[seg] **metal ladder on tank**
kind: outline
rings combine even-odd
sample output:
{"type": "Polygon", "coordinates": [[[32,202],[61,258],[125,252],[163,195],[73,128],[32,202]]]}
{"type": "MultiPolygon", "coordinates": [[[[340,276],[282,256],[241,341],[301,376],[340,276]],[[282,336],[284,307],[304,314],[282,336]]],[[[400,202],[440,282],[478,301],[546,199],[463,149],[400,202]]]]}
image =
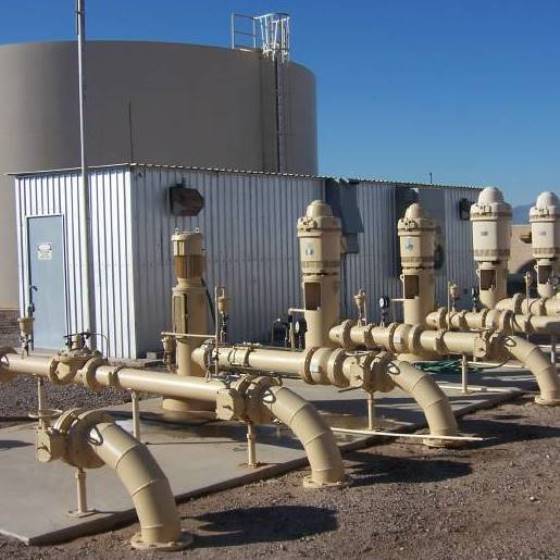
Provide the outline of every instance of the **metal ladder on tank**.
{"type": "Polygon", "coordinates": [[[231,49],[262,52],[263,56],[272,60],[274,67],[275,111],[276,146],[276,172],[283,172],[287,171],[286,151],[286,142],[288,133],[286,109],[287,97],[287,75],[285,63],[289,61],[290,49],[290,15],[283,13],[272,13],[256,16],[235,13],[231,14],[231,49]]]}

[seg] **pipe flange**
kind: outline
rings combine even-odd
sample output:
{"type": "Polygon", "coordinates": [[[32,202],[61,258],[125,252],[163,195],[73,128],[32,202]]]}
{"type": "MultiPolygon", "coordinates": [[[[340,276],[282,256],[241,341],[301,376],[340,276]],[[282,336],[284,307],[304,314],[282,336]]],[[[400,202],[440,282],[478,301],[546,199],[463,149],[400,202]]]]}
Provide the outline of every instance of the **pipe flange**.
{"type": "Polygon", "coordinates": [[[114,422],[112,418],[107,412],[100,410],[85,410],[77,408],[63,413],[52,428],[66,439],[65,451],[62,457],[63,461],[72,466],[84,469],[89,469],[102,467],[105,463],[97,456],[90,446],[102,443],[102,437],[98,432],[92,431],[97,424],[114,422]]]}
{"type": "Polygon", "coordinates": [[[394,336],[396,331],[400,324],[395,322],[390,324],[389,324],[387,328],[387,338],[389,350],[393,353],[398,353],[398,350],[395,345],[394,340],[394,336]]]}
{"type": "Polygon", "coordinates": [[[395,385],[394,382],[387,372],[391,367],[394,357],[390,352],[382,352],[375,356],[372,365],[373,379],[372,390],[379,391],[385,393],[389,392],[394,389],[395,385]]]}
{"type": "MultiPolygon", "coordinates": [[[[94,392],[98,392],[104,387],[97,380],[95,376],[97,368],[102,365],[106,365],[108,363],[106,359],[100,357],[96,357],[87,361],[85,365],[81,369],[77,371],[76,375],[77,381],[94,392]]],[[[118,382],[115,382],[115,373],[119,372],[117,371],[125,366],[117,366],[109,375],[109,383],[112,387],[118,385],[118,382]]]]}
{"type": "Polygon", "coordinates": [[[424,330],[423,326],[419,325],[413,325],[408,332],[408,342],[409,352],[411,351],[416,354],[421,354],[423,351],[420,341],[421,335],[424,330]]]}
{"type": "Polygon", "coordinates": [[[136,533],[130,540],[130,545],[137,550],[149,550],[168,551],[170,552],[183,550],[191,546],[194,540],[194,537],[186,531],[182,530],[178,536],[177,540],[168,542],[156,542],[148,543],[144,540],[141,532],[136,533]]]}
{"type": "Polygon", "coordinates": [[[487,315],[488,316],[490,312],[490,310],[486,308],[482,309],[484,310],[479,311],[480,316],[480,320],[481,328],[486,328],[487,315]]]}
{"type": "Polygon", "coordinates": [[[506,310],[499,314],[497,330],[502,333],[507,334],[513,334],[513,324],[514,312],[510,310],[506,310]]]}
{"type": "Polygon", "coordinates": [[[304,351],[304,359],[301,371],[299,372],[301,377],[306,383],[311,384],[315,384],[315,383],[311,374],[311,362],[312,358],[315,353],[320,347],[313,347],[304,351]]]}
{"type": "Polygon", "coordinates": [[[341,331],[340,336],[339,345],[346,349],[351,349],[355,348],[355,344],[353,342],[351,338],[351,330],[355,323],[355,322],[349,319],[344,321],[340,324],[341,331]]]}
{"type": "Polygon", "coordinates": [[[467,319],[468,310],[462,310],[458,312],[456,312],[458,317],[459,323],[459,329],[463,331],[468,331],[469,329],[467,319]]]}
{"type": "Polygon", "coordinates": [[[435,332],[433,343],[433,348],[434,352],[441,355],[446,353],[446,349],[444,341],[444,336],[447,331],[443,329],[440,329],[435,332]]]}
{"type": "Polygon", "coordinates": [[[271,423],[274,418],[273,413],[266,407],[262,406],[263,401],[267,399],[271,402],[275,401],[275,396],[269,389],[273,386],[277,385],[273,377],[266,376],[259,376],[261,377],[252,378],[250,384],[244,392],[245,400],[245,413],[248,420],[256,424],[262,424],[271,423]]]}
{"type": "Polygon", "coordinates": [[[446,328],[447,324],[447,308],[443,307],[439,307],[434,313],[434,318],[433,325],[430,325],[437,329],[441,329],[446,328]]]}
{"type": "Polygon", "coordinates": [[[374,324],[370,324],[363,327],[363,336],[364,346],[369,349],[375,348],[379,345],[376,345],[373,335],[373,330],[375,326],[374,324]]]}
{"type": "Polygon", "coordinates": [[[327,361],[327,377],[330,383],[331,384],[337,387],[344,387],[348,386],[348,381],[345,377],[343,371],[343,364],[346,359],[351,357],[341,348],[333,350],[327,361]]]}
{"type": "Polygon", "coordinates": [[[10,347],[0,347],[0,382],[8,382],[15,378],[17,374],[8,370],[4,366],[9,365],[9,361],[8,354],[16,354],[15,350],[10,347]]]}

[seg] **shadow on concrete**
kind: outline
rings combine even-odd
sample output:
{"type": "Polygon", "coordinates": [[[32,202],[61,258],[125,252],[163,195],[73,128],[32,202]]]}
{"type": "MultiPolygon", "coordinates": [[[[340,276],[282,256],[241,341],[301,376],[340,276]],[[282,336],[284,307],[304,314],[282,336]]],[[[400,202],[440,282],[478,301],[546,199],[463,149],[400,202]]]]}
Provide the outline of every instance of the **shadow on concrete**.
{"type": "Polygon", "coordinates": [[[239,546],[252,543],[294,540],[307,536],[316,535],[337,529],[336,511],[330,509],[305,506],[291,506],[280,505],[276,506],[228,510],[220,512],[208,513],[194,518],[203,523],[197,530],[214,533],[196,535],[195,548],[210,548],[232,546],[239,546]]]}
{"type": "Polygon", "coordinates": [[[32,446],[33,444],[31,443],[19,440],[0,440],[0,451],[5,450],[24,447],[32,446]]]}
{"type": "Polygon", "coordinates": [[[393,457],[374,455],[361,452],[354,452],[345,455],[345,459],[356,463],[351,466],[352,480],[352,486],[367,486],[377,484],[402,483],[418,483],[435,482],[462,477],[472,473],[471,464],[444,459],[435,459],[404,457],[393,457]]]}

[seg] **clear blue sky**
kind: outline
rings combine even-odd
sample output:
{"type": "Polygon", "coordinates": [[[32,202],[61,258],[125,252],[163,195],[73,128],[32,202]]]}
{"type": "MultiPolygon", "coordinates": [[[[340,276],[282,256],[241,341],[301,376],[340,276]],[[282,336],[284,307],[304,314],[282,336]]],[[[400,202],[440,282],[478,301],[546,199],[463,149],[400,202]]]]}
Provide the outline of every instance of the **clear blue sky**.
{"type": "MultiPolygon", "coordinates": [[[[494,184],[503,187],[511,203],[531,203],[542,189],[560,190],[560,0],[365,0],[359,1],[313,0],[241,1],[233,0],[88,0],[89,39],[136,39],[192,42],[225,46],[229,44],[229,14],[234,11],[253,14],[284,10],[292,15],[292,58],[310,67],[317,75],[320,167],[321,173],[426,181],[431,170],[435,182],[458,184],[494,184]]],[[[74,38],[73,0],[0,0],[0,43],[64,39],[74,38]]]]}

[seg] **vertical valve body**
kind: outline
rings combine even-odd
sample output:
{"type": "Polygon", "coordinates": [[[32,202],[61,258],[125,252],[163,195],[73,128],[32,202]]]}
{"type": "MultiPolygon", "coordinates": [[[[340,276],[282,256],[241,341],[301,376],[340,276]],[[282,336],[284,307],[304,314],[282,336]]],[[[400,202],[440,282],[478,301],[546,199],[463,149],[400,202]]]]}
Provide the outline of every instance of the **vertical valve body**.
{"type": "Polygon", "coordinates": [[[435,309],[435,281],[434,264],[435,242],[435,222],[427,216],[422,208],[417,202],[408,207],[403,217],[398,221],[398,231],[402,271],[401,279],[403,286],[403,301],[404,323],[414,325],[424,325],[427,314],[435,309]]]}
{"type": "Polygon", "coordinates": [[[503,195],[500,190],[494,187],[487,187],[481,191],[477,203],[473,204],[470,211],[470,219],[472,224],[474,261],[476,261],[479,280],[480,301],[483,306],[490,309],[494,308],[497,302],[507,297],[507,279],[511,242],[511,221],[512,213],[511,206],[504,201],[503,195]]]}
{"type": "Polygon", "coordinates": [[[339,318],[340,298],[341,225],[339,219],[333,215],[330,206],[321,201],[317,200],[309,204],[305,215],[298,220],[297,231],[299,242],[303,297],[307,330],[305,334],[305,348],[325,346],[333,346],[328,334],[330,329],[337,324],[339,318]]]}
{"type": "Polygon", "coordinates": [[[531,230],[533,257],[536,259],[537,285],[538,294],[542,297],[552,297],[556,290],[556,281],[559,271],[560,247],[560,201],[555,193],[549,192],[543,192],[538,197],[535,205],[530,209],[529,218],[531,230]]]}
{"type": "MultiPolygon", "coordinates": [[[[203,343],[203,338],[180,337],[181,334],[207,334],[208,328],[206,289],[203,282],[203,276],[205,268],[205,256],[203,248],[203,236],[199,231],[192,232],[177,232],[171,237],[174,266],[177,282],[172,291],[172,319],[173,331],[176,335],[176,356],[177,374],[181,376],[194,376],[201,377],[205,376],[205,372],[197,363],[192,360],[192,351],[203,343]]],[[[163,408],[169,410],[177,412],[188,412],[208,409],[208,404],[191,400],[187,401],[172,399],[164,399],[163,408]]]]}

